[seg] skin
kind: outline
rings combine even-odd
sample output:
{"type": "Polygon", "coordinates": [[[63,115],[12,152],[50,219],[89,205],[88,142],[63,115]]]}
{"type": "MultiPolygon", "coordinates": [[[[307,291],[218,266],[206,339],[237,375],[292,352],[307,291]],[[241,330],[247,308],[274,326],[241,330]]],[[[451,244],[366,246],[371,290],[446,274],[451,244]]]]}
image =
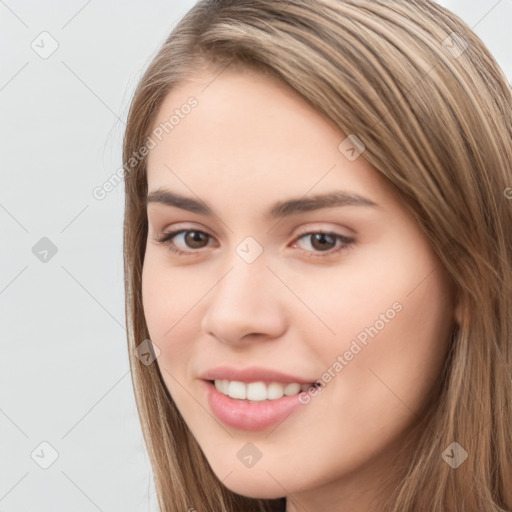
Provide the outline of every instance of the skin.
{"type": "Polygon", "coordinates": [[[226,70],[220,73],[201,68],[170,92],[159,111],[154,126],[166,120],[193,95],[199,103],[148,155],[148,192],[163,188],[206,202],[216,213],[214,218],[153,202],[148,204],[148,235],[143,273],[143,305],[151,340],[161,349],[157,361],[168,390],[218,478],[233,492],[252,497],[271,498],[287,496],[287,511],[316,510],[376,511],[380,502],[372,503],[382,478],[393,474],[391,459],[408,427],[412,426],[439,380],[455,318],[454,294],[449,279],[421,230],[384,178],[362,156],[351,162],[337,147],[347,137],[292,90],[275,79],[249,70],[226,70]],[[397,302],[403,307],[316,396],[277,426],[251,433],[225,426],[213,415],[198,379],[199,373],[223,363],[243,367],[254,365],[280,370],[315,381],[346,351],[359,333],[373,324],[397,302]],[[353,206],[332,207],[269,220],[264,215],[274,202],[335,191],[345,190],[368,198],[379,207],[353,206]],[[194,244],[193,234],[175,236],[174,243],[187,254],[179,256],[154,239],[176,227],[209,234],[194,244]],[[250,265],[237,254],[236,247],[249,235],[259,243],[263,251],[250,265]],[[243,466],[236,454],[248,441],[257,446],[263,456],[252,468],[243,466]],[[334,233],[355,239],[351,246],[336,252],[343,244],[329,237],[324,250],[311,233],[334,233]]]}

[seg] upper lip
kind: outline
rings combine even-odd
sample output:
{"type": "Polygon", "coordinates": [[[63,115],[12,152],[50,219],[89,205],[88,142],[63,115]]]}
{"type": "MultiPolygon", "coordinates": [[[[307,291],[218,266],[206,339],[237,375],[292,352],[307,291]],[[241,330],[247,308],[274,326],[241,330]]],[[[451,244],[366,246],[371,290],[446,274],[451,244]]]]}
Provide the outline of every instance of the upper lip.
{"type": "Polygon", "coordinates": [[[281,372],[276,370],[253,366],[244,368],[238,368],[227,366],[220,366],[210,369],[199,376],[204,380],[225,380],[245,382],[257,382],[261,381],[266,382],[292,383],[307,384],[314,382],[314,379],[306,379],[293,375],[281,372]]]}

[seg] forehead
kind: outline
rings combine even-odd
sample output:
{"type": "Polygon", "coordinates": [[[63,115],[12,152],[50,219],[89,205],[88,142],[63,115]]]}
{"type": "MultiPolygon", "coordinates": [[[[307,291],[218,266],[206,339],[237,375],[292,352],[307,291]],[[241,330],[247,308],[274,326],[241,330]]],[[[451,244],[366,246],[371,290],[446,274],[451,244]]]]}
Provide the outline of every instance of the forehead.
{"type": "Polygon", "coordinates": [[[340,136],[332,126],[296,92],[277,78],[249,70],[232,71],[228,68],[218,73],[202,69],[197,71],[184,82],[180,83],[168,94],[158,112],[153,127],[164,126],[175,113],[179,115],[181,110],[188,110],[185,106],[188,100],[193,97],[198,104],[178,120],[174,118],[172,130],[165,138],[170,139],[170,144],[203,146],[208,144],[215,153],[231,154],[261,149],[263,143],[270,149],[280,147],[298,153],[302,147],[299,143],[309,142],[308,146],[313,147],[321,138],[327,144],[335,145],[340,136]],[[217,146],[218,141],[225,141],[228,136],[231,141],[230,145],[217,146]]]}
{"type": "Polygon", "coordinates": [[[316,193],[342,188],[357,192],[378,193],[383,181],[363,157],[351,162],[339,151],[338,146],[347,137],[333,123],[307,103],[298,93],[276,78],[251,70],[232,70],[228,68],[220,73],[204,69],[198,70],[177,86],[167,95],[153,123],[153,132],[160,127],[161,137],[148,156],[148,190],[164,187],[190,194],[191,190],[201,196],[223,191],[230,199],[236,194],[242,203],[249,196],[261,198],[271,195],[301,196],[314,186],[316,193]],[[195,104],[193,109],[185,106],[195,104]]]}

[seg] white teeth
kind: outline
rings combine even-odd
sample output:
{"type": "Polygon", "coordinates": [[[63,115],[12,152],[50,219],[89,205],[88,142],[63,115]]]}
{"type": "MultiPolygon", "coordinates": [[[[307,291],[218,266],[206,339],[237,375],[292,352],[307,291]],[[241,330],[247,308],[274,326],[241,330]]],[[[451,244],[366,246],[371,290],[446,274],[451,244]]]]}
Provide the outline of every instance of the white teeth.
{"type": "Polygon", "coordinates": [[[262,382],[254,382],[256,383],[251,383],[246,386],[247,390],[246,397],[248,400],[257,401],[267,400],[267,386],[262,382]]]}
{"type": "Polygon", "coordinates": [[[226,380],[215,380],[214,382],[217,390],[225,394],[227,394],[228,388],[228,381],[226,380]]]}
{"type": "Polygon", "coordinates": [[[290,396],[299,393],[301,386],[300,384],[296,383],[290,383],[285,386],[284,390],[284,394],[288,396],[290,396]]]}
{"type": "Polygon", "coordinates": [[[236,381],[229,381],[228,394],[231,398],[240,399],[247,399],[247,387],[244,383],[236,381]]]}
{"type": "Polygon", "coordinates": [[[254,401],[274,400],[283,397],[283,395],[290,396],[298,394],[301,391],[307,390],[312,385],[308,384],[291,383],[285,384],[274,382],[267,384],[260,381],[258,382],[246,383],[238,381],[220,380],[214,380],[215,386],[218,391],[234,399],[244,399],[254,401]]]}
{"type": "Polygon", "coordinates": [[[284,388],[282,384],[278,383],[270,383],[268,387],[267,388],[267,398],[270,400],[278,399],[282,397],[284,394],[284,388]]]}

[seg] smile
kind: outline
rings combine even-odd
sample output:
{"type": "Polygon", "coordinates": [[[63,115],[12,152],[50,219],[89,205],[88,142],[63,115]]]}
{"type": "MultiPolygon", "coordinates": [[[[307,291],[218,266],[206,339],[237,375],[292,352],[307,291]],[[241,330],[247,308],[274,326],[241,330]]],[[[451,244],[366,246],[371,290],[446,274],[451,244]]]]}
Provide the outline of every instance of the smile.
{"type": "Polygon", "coordinates": [[[239,381],[223,379],[218,379],[213,382],[217,390],[225,395],[235,399],[257,402],[268,400],[276,400],[286,396],[291,396],[296,395],[302,391],[307,391],[312,384],[289,383],[285,384],[277,382],[266,383],[261,381],[248,383],[239,381]]]}
{"type": "Polygon", "coordinates": [[[211,411],[225,425],[238,429],[248,431],[256,431],[265,429],[281,423],[297,409],[304,404],[298,399],[303,388],[307,389],[313,385],[300,385],[296,383],[285,384],[273,383],[266,384],[262,382],[244,383],[237,381],[206,381],[201,381],[204,388],[211,411]],[[233,398],[224,392],[226,388],[235,394],[253,397],[260,397],[256,400],[245,398],[233,398]],[[268,398],[269,393],[276,398],[268,398]],[[292,394],[286,395],[285,390],[292,394]],[[222,387],[222,391],[216,387],[222,387]],[[262,398],[264,392],[266,398],[262,398]],[[278,393],[282,396],[277,397],[278,393]]]}

